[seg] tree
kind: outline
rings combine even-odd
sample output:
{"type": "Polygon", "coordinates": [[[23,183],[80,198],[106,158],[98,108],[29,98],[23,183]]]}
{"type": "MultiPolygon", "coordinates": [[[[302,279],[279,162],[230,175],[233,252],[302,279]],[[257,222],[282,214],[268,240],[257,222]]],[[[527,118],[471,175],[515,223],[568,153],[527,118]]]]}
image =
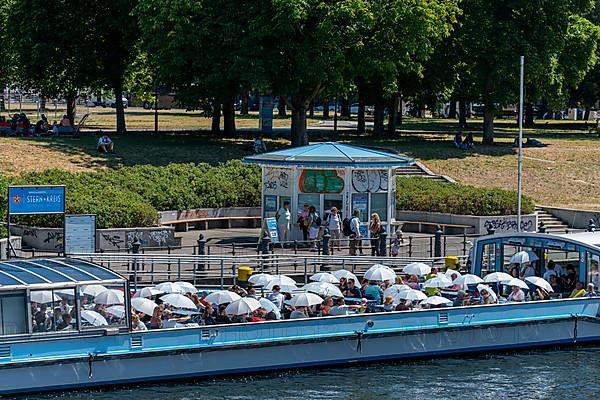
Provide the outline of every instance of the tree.
{"type": "Polygon", "coordinates": [[[539,96],[549,99],[564,99],[568,81],[572,84],[580,81],[595,62],[594,52],[598,38],[598,28],[585,18],[593,6],[593,2],[589,0],[563,0],[529,1],[510,0],[501,2],[493,0],[463,0],[462,7],[464,12],[455,36],[458,62],[469,66],[461,77],[468,87],[473,87],[479,101],[485,105],[484,117],[483,142],[488,145],[494,142],[493,122],[495,114],[503,105],[516,103],[518,88],[519,55],[524,55],[526,59],[526,86],[530,91],[528,95],[531,100],[539,96]]]}
{"type": "Polygon", "coordinates": [[[361,27],[361,46],[355,47],[351,58],[355,67],[354,72],[359,90],[366,98],[368,102],[375,105],[374,135],[382,135],[384,130],[384,110],[387,105],[391,117],[388,122],[388,132],[395,132],[396,120],[396,110],[398,106],[401,76],[421,77],[423,69],[423,65],[429,58],[438,42],[449,35],[459,9],[456,1],[442,0],[423,1],[419,0],[370,0],[369,5],[369,17],[361,27]]]}
{"type": "Polygon", "coordinates": [[[94,17],[93,24],[98,28],[89,28],[96,34],[95,41],[96,58],[100,67],[99,79],[101,83],[112,90],[115,96],[116,118],[116,127],[117,133],[126,133],[126,126],[124,108],[122,100],[125,82],[125,75],[137,53],[136,46],[139,39],[139,30],[137,26],[137,19],[133,16],[133,11],[137,4],[137,0],[104,0],[94,2],[94,17]]]}
{"type": "Polygon", "coordinates": [[[90,30],[101,29],[93,24],[94,16],[93,10],[95,1],[91,0],[70,1],[44,0],[15,0],[9,9],[8,24],[9,47],[13,58],[16,83],[23,89],[38,91],[43,97],[64,97],[67,102],[67,116],[73,121],[75,117],[75,101],[80,89],[99,86],[100,68],[96,60],[95,41],[96,35],[90,34],[90,30]],[[58,30],[56,24],[49,23],[48,16],[68,16],[74,23],[58,30]]]}
{"type": "Polygon", "coordinates": [[[219,131],[220,114],[223,110],[224,131],[227,136],[235,131],[234,102],[237,95],[249,92],[253,69],[248,56],[255,51],[254,44],[248,41],[251,34],[250,24],[255,3],[247,4],[239,0],[227,0],[219,2],[208,2],[197,0],[173,0],[167,4],[161,0],[149,0],[140,3],[137,10],[143,35],[143,47],[150,56],[161,81],[177,88],[178,101],[190,108],[202,108],[207,101],[212,103],[213,123],[213,131],[219,131]]]}
{"type": "Polygon", "coordinates": [[[308,144],[306,125],[306,112],[310,103],[329,87],[343,87],[345,66],[348,61],[348,49],[360,43],[359,26],[368,16],[368,3],[362,0],[336,0],[332,1],[316,0],[275,0],[262,5],[252,17],[254,29],[251,33],[255,49],[254,63],[260,76],[259,81],[264,83],[264,89],[285,96],[287,106],[292,115],[291,134],[292,146],[300,146],[308,144]]]}

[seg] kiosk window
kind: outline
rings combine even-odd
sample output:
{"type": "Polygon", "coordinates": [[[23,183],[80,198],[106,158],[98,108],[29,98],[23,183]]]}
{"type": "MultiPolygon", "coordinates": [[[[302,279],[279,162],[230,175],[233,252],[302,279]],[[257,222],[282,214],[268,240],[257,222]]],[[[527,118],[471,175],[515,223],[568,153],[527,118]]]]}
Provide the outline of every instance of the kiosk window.
{"type": "Polygon", "coordinates": [[[380,217],[381,221],[385,223],[388,219],[387,212],[388,207],[387,198],[387,193],[372,193],[371,196],[371,213],[377,213],[380,217]]]}

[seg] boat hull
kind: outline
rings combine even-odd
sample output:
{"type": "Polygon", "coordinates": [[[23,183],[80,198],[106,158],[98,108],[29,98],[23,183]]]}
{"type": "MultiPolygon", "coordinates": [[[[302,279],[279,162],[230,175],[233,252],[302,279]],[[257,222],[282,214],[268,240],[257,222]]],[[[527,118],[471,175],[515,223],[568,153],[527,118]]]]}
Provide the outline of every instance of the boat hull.
{"type": "MultiPolygon", "coordinates": [[[[597,302],[590,308],[588,303],[575,314],[563,314],[550,318],[507,321],[486,321],[483,314],[497,311],[490,308],[464,309],[463,324],[445,324],[445,318],[451,321],[460,319],[461,313],[433,311],[410,313],[375,314],[354,318],[344,317],[315,320],[291,321],[205,328],[153,331],[143,334],[125,334],[87,339],[96,343],[94,352],[82,353],[72,354],[67,358],[48,357],[44,359],[0,363],[0,394],[46,391],[132,383],[149,381],[154,382],[189,378],[330,365],[339,365],[388,360],[432,357],[456,354],[473,353],[596,342],[600,340],[600,324],[596,317],[598,306],[597,302]],[[141,344],[132,348],[119,350],[115,343],[141,344]],[[156,346],[161,340],[173,343],[170,348],[156,346]],[[437,327],[429,322],[435,317],[438,321],[437,327]],[[422,326],[414,325],[419,319],[423,322],[422,326]],[[194,347],[190,343],[192,338],[198,343],[194,347]]],[[[504,310],[517,316],[514,308],[504,310]]]]}

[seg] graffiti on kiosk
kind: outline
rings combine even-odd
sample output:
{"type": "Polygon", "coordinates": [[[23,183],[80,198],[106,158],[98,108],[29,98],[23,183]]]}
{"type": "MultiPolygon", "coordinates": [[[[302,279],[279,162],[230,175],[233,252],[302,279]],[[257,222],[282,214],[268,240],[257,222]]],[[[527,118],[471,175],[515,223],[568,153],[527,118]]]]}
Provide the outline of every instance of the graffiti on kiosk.
{"type": "Polygon", "coordinates": [[[274,168],[270,168],[265,171],[263,183],[265,190],[289,189],[291,185],[290,180],[290,174],[287,170],[274,168]]]}
{"type": "MultiPolygon", "coordinates": [[[[516,218],[507,219],[505,218],[496,218],[494,219],[490,219],[485,221],[483,227],[488,230],[492,229],[497,232],[504,231],[517,231],[518,224],[516,218]]],[[[533,219],[523,219],[521,222],[521,231],[528,231],[532,230],[534,223],[533,219]]]]}
{"type": "Polygon", "coordinates": [[[355,192],[368,192],[387,191],[389,182],[388,181],[388,170],[354,170],[352,173],[352,182],[355,192]]]}

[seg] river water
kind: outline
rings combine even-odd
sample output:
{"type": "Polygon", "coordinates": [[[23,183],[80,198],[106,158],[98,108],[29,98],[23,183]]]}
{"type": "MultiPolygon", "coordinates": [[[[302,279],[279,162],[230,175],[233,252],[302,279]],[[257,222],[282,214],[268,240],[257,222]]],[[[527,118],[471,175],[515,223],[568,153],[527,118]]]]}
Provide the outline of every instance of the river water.
{"type": "Polygon", "coordinates": [[[244,377],[210,379],[164,384],[148,384],[112,389],[66,392],[25,397],[29,399],[100,400],[140,400],[144,399],[185,400],[229,399],[233,400],[330,399],[360,400],[375,399],[459,399],[463,400],[482,399],[600,399],[600,347],[581,347],[577,348],[541,350],[501,354],[470,356],[461,356],[420,361],[371,364],[349,368],[331,368],[252,375],[244,377]]]}

